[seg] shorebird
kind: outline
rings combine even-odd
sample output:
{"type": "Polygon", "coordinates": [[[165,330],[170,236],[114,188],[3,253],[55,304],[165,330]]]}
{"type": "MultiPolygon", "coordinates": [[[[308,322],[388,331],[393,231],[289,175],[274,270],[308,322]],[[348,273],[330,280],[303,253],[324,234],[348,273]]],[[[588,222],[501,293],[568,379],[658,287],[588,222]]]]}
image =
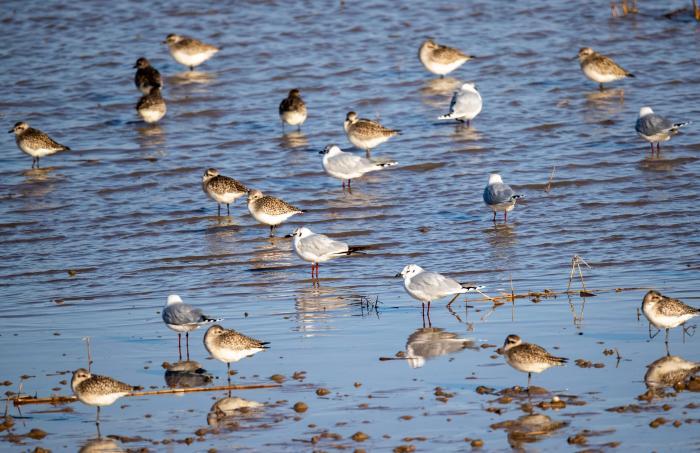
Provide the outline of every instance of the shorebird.
{"type": "Polygon", "coordinates": [[[453,71],[471,59],[476,57],[467,55],[457,49],[437,44],[433,40],[428,39],[420,46],[418,55],[421,62],[428,71],[441,77],[453,71]]]}
{"type": "Polygon", "coordinates": [[[274,228],[287,220],[294,215],[304,213],[304,211],[278,198],[265,195],[259,190],[250,190],[248,194],[248,208],[252,216],[260,223],[270,226],[270,237],[274,236],[274,228]]]}
{"type": "Polygon", "coordinates": [[[229,205],[239,198],[247,194],[248,190],[246,186],[234,179],[226,176],[220,175],[218,169],[210,168],[204,172],[202,179],[202,189],[210,198],[217,202],[217,216],[220,216],[220,203],[225,203],[227,207],[227,215],[230,215],[230,209],[229,205]]]}
{"type": "Polygon", "coordinates": [[[668,344],[669,330],[683,324],[696,316],[700,315],[700,309],[692,307],[677,299],[673,299],[662,295],[657,291],[651,290],[643,297],[642,310],[647,320],[658,329],[665,328],[665,342],[668,352],[668,344]]]}
{"type": "Polygon", "coordinates": [[[296,126],[299,131],[307,118],[307,109],[305,103],[301,97],[299,89],[296,88],[289,91],[288,97],[281,101],[279,108],[279,115],[282,122],[283,128],[285,123],[292,126],[296,126]]]}
{"type": "Polygon", "coordinates": [[[51,155],[59,151],[71,151],[69,147],[60,144],[53,140],[45,133],[37,129],[31,128],[27,122],[18,122],[7,132],[15,134],[15,140],[19,149],[33,158],[32,163],[32,168],[39,167],[39,158],[46,156],[51,155]]]}
{"type": "Polygon", "coordinates": [[[577,56],[582,71],[587,78],[599,84],[600,91],[604,89],[603,83],[607,83],[629,77],[636,77],[624,69],[607,56],[598,53],[588,47],[580,49],[577,56]]]}
{"type": "Polygon", "coordinates": [[[425,310],[425,304],[427,301],[428,315],[429,319],[431,301],[452,295],[455,296],[448,305],[452,303],[459,294],[463,294],[480,290],[484,286],[477,286],[469,284],[462,284],[451,278],[447,277],[435,272],[426,271],[416,264],[411,264],[404,267],[402,271],[394,276],[397,277],[403,277],[405,290],[411,297],[422,302],[423,313],[425,310]]]}
{"type": "Polygon", "coordinates": [[[507,184],[504,184],[500,175],[494,173],[489,176],[488,182],[483,193],[483,199],[485,203],[493,212],[493,221],[496,222],[496,215],[498,211],[504,211],[504,222],[507,222],[507,213],[514,209],[517,200],[524,196],[516,194],[507,184]]]}
{"type": "Polygon", "coordinates": [[[145,95],[151,92],[151,88],[162,88],[163,86],[162,78],[158,70],[152,66],[148,59],[141,57],[136,62],[134,66],[137,70],[134,78],[134,82],[138,90],[142,92],[145,95]]]}
{"type": "Polygon", "coordinates": [[[656,143],[657,154],[660,154],[660,142],[670,140],[671,136],[677,134],[679,129],[690,122],[673,123],[660,115],[654,113],[650,107],[646,106],[640,109],[639,115],[635,125],[635,129],[639,135],[651,144],[651,151],[653,157],[654,149],[654,143],[656,143]]]}
{"type": "Polygon", "coordinates": [[[154,123],[163,118],[167,111],[166,104],[164,99],[161,94],[160,88],[152,87],[149,93],[141,97],[136,106],[137,112],[146,123],[154,123]]]}
{"type": "Polygon", "coordinates": [[[543,348],[535,344],[523,343],[519,336],[510,334],[506,339],[503,348],[503,353],[508,364],[517,370],[528,373],[528,392],[530,387],[531,373],[539,373],[553,366],[562,366],[569,360],[566,358],[553,356],[543,348]]]}
{"type": "Polygon", "coordinates": [[[186,66],[191,70],[209,59],[221,49],[190,37],[174,34],[169,34],[163,43],[168,45],[171,56],[179,63],[186,66]]]}
{"type": "Polygon", "coordinates": [[[322,234],[313,233],[309,228],[304,227],[300,227],[285,237],[293,237],[293,247],[298,256],[304,260],[312,263],[311,272],[311,278],[314,279],[314,268],[315,270],[315,278],[319,279],[319,263],[327,261],[336,257],[350,255],[366,248],[361,246],[350,246],[344,242],[334,240],[322,234]]]}
{"type": "Polygon", "coordinates": [[[213,325],[207,331],[204,337],[204,345],[207,350],[214,358],[227,364],[227,375],[230,384],[230,364],[251,356],[268,348],[269,342],[262,342],[244,335],[231,329],[226,329],[218,325],[213,325]]]}
{"type": "Polygon", "coordinates": [[[178,333],[178,350],[181,358],[181,333],[186,333],[186,344],[187,360],[189,360],[189,332],[195,330],[204,325],[220,321],[223,319],[216,319],[204,315],[201,309],[192,306],[183,302],[179,295],[172,294],[168,296],[165,306],[162,311],[162,318],[167,327],[178,333]]]}
{"type": "Polygon", "coordinates": [[[348,188],[350,188],[351,180],[362,176],[366,173],[382,169],[391,166],[397,165],[397,161],[382,161],[372,160],[343,151],[336,145],[328,145],[319,153],[324,155],[322,163],[325,171],[331,176],[342,180],[343,188],[347,179],[348,188]]]}
{"type": "Polygon", "coordinates": [[[454,119],[460,122],[466,122],[469,127],[470,121],[478,115],[482,109],[482,99],[474,83],[467,82],[463,84],[459,90],[454,92],[451,102],[449,113],[438,117],[439,120],[450,119],[454,119]]]}
{"type": "Polygon", "coordinates": [[[344,128],[348,138],[351,143],[358,148],[366,150],[367,158],[371,150],[390,139],[392,137],[399,134],[401,131],[386,128],[378,122],[367,119],[358,118],[357,114],[352,111],[347,113],[346,119],[344,122],[344,128]]]}
{"type": "Polygon", "coordinates": [[[85,404],[97,407],[96,422],[99,438],[99,425],[100,407],[113,404],[117,399],[130,393],[136,389],[135,387],[124,383],[107,376],[93,375],[86,369],[80,368],[74,372],[71,381],[71,387],[78,400],[85,404]]]}

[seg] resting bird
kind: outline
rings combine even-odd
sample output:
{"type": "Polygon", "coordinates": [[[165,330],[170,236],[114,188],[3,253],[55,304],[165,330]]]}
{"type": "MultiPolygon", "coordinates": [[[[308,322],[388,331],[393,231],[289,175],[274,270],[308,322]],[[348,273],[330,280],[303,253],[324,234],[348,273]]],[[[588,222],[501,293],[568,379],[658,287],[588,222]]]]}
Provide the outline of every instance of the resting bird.
{"type": "Polygon", "coordinates": [[[458,68],[466,62],[475,57],[465,54],[459,50],[454,48],[437,44],[433,40],[429,39],[422,43],[419,49],[419,59],[426,69],[432,73],[442,77],[458,68]]]}
{"type": "Polygon", "coordinates": [[[450,119],[454,119],[460,122],[466,122],[469,127],[470,121],[478,115],[482,109],[482,99],[474,83],[467,82],[462,85],[459,91],[455,91],[451,101],[449,113],[438,117],[439,120],[450,119]]]}
{"type": "Polygon", "coordinates": [[[654,113],[650,107],[646,106],[641,108],[636,122],[635,129],[639,135],[651,144],[651,151],[653,157],[654,149],[654,143],[657,143],[656,152],[660,155],[660,142],[670,140],[671,136],[677,134],[679,129],[690,122],[673,123],[660,115],[654,113]]]}

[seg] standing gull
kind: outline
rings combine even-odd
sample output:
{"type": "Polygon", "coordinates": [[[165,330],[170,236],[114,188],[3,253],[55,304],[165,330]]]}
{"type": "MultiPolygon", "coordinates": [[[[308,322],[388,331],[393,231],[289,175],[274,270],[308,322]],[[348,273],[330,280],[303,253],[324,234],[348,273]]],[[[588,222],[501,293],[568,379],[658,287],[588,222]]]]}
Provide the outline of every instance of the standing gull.
{"type": "Polygon", "coordinates": [[[270,236],[274,236],[274,228],[287,220],[294,215],[304,213],[304,211],[278,198],[265,195],[259,190],[250,190],[248,194],[248,208],[252,216],[260,223],[270,226],[270,236]]]}
{"type": "Polygon", "coordinates": [[[466,122],[469,127],[470,121],[478,115],[482,109],[482,99],[474,83],[467,82],[463,84],[459,90],[454,92],[451,102],[449,113],[438,117],[439,120],[450,119],[454,119],[460,122],[466,122]]]}
{"type": "Polygon", "coordinates": [[[33,158],[32,163],[32,168],[39,167],[39,158],[46,156],[51,155],[59,151],[70,151],[69,147],[60,144],[53,140],[45,133],[37,129],[31,128],[27,122],[18,122],[7,132],[15,134],[15,140],[19,149],[33,158]]]}
{"type": "Polygon", "coordinates": [[[598,53],[588,47],[579,49],[578,58],[580,65],[582,71],[586,77],[595,82],[599,83],[600,90],[604,89],[603,84],[629,77],[636,77],[624,69],[607,56],[598,53]]]}
{"type": "Polygon", "coordinates": [[[642,310],[647,320],[658,329],[665,328],[665,343],[668,351],[668,342],[669,330],[683,324],[696,316],[700,315],[700,309],[692,307],[679,300],[664,296],[655,290],[651,290],[643,297],[642,310]]]}
{"type": "Polygon", "coordinates": [[[466,54],[457,49],[437,44],[433,40],[429,39],[422,43],[419,50],[419,59],[426,69],[430,72],[437,75],[443,76],[453,71],[474,57],[466,54]]]}
{"type": "Polygon", "coordinates": [[[294,89],[290,90],[288,97],[281,101],[279,108],[279,115],[282,122],[283,128],[285,123],[292,126],[296,126],[299,131],[307,118],[307,110],[306,105],[302,98],[301,98],[299,89],[294,89]]]}
{"type": "Polygon", "coordinates": [[[130,393],[137,388],[107,376],[93,375],[86,369],[80,368],[74,372],[71,381],[71,387],[78,400],[85,404],[97,407],[96,424],[99,437],[99,425],[100,407],[113,404],[117,399],[130,393]]]}
{"type": "Polygon", "coordinates": [[[515,194],[511,187],[506,184],[504,184],[500,175],[494,173],[489,176],[488,182],[483,193],[483,199],[485,203],[493,212],[493,221],[496,222],[496,215],[498,211],[504,211],[504,222],[507,222],[507,213],[514,209],[517,199],[522,198],[522,195],[515,194]]]}
{"type": "Polygon", "coordinates": [[[136,109],[141,118],[147,123],[154,123],[163,118],[167,111],[167,109],[165,101],[161,94],[160,88],[152,87],[149,93],[141,97],[137,104],[136,109]]]}
{"type": "Polygon", "coordinates": [[[311,230],[305,227],[299,227],[292,233],[285,237],[293,237],[293,247],[298,256],[304,260],[312,263],[311,274],[313,280],[315,271],[315,278],[319,279],[319,263],[341,256],[351,255],[352,253],[359,252],[367,247],[350,246],[346,243],[334,240],[322,234],[313,233],[311,230]]]}
{"type": "Polygon", "coordinates": [[[650,107],[646,106],[640,109],[639,116],[636,122],[635,129],[639,135],[651,144],[651,151],[653,157],[654,149],[654,143],[657,143],[656,152],[660,155],[660,142],[670,140],[671,136],[677,134],[679,129],[690,122],[673,123],[661,116],[654,113],[650,107]]]}
{"type": "Polygon", "coordinates": [[[233,330],[226,329],[218,325],[213,325],[207,331],[204,337],[204,345],[207,350],[214,358],[227,364],[227,377],[230,384],[230,363],[239,361],[244,358],[249,357],[268,348],[269,342],[264,342],[251,338],[233,330]]]}
{"type": "Polygon", "coordinates": [[[136,62],[134,66],[137,70],[135,74],[134,81],[137,88],[145,95],[151,92],[151,88],[162,88],[163,86],[162,78],[158,70],[152,66],[148,59],[141,57],[136,62]]]}
{"type": "Polygon", "coordinates": [[[531,373],[539,373],[553,366],[563,366],[568,360],[567,358],[557,357],[550,354],[543,348],[535,344],[523,343],[519,336],[515,335],[508,335],[505,341],[503,349],[503,353],[508,364],[517,370],[528,373],[528,393],[530,388],[531,373]]]}
{"type": "Polygon", "coordinates": [[[220,204],[225,203],[227,207],[227,215],[230,215],[230,209],[229,204],[248,193],[248,188],[238,181],[232,178],[226,176],[220,175],[218,169],[210,168],[204,172],[202,179],[202,189],[210,198],[217,202],[217,216],[220,216],[220,204]]]}
{"type": "Polygon", "coordinates": [[[220,50],[219,48],[190,37],[174,34],[169,34],[164,42],[168,46],[171,56],[179,63],[188,67],[191,71],[197,66],[209,59],[220,50]]]}
{"type": "Polygon", "coordinates": [[[201,309],[192,306],[184,303],[178,295],[173,294],[168,296],[166,304],[163,309],[162,314],[162,318],[167,327],[178,333],[178,350],[181,359],[181,333],[186,333],[186,346],[187,360],[189,360],[189,332],[197,329],[206,324],[220,321],[223,319],[215,319],[204,315],[201,309]]]}
{"type": "Polygon", "coordinates": [[[383,126],[378,122],[367,119],[359,118],[355,112],[352,111],[347,113],[346,119],[344,122],[344,128],[348,138],[351,143],[358,148],[366,150],[367,158],[371,150],[390,139],[392,137],[399,134],[399,130],[389,129],[383,126]]]}
{"type": "Polygon", "coordinates": [[[336,145],[328,145],[319,153],[324,155],[323,160],[323,167],[327,174],[331,176],[342,180],[343,188],[347,179],[348,188],[350,188],[351,179],[358,178],[369,172],[380,170],[386,167],[397,165],[397,161],[378,161],[372,160],[343,151],[336,145]]]}

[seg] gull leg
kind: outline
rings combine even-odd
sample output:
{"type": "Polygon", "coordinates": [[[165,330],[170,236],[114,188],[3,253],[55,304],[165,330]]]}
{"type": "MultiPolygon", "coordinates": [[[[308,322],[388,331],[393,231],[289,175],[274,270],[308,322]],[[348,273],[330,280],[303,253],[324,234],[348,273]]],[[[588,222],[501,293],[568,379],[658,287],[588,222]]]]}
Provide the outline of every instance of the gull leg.
{"type": "Polygon", "coordinates": [[[432,327],[432,323],[430,317],[430,309],[431,301],[428,301],[428,307],[427,311],[428,325],[430,327],[432,327]]]}
{"type": "Polygon", "coordinates": [[[453,302],[457,299],[460,293],[457,293],[450,301],[450,302],[445,306],[450,307],[453,302]]]}
{"type": "Polygon", "coordinates": [[[179,357],[180,361],[182,357],[181,350],[181,335],[182,334],[178,333],[178,349],[179,357]]]}
{"type": "Polygon", "coordinates": [[[470,121],[472,120],[468,120],[466,121],[467,127],[468,128],[470,128],[470,121]]]}
{"type": "Polygon", "coordinates": [[[495,224],[496,220],[496,211],[494,211],[493,214],[493,221],[495,224]]]}
{"type": "Polygon", "coordinates": [[[348,179],[348,188],[350,191],[351,187],[351,181],[352,180],[348,179]]]}
{"type": "Polygon", "coordinates": [[[318,281],[319,277],[319,270],[320,264],[318,263],[316,263],[316,278],[318,281]]]}

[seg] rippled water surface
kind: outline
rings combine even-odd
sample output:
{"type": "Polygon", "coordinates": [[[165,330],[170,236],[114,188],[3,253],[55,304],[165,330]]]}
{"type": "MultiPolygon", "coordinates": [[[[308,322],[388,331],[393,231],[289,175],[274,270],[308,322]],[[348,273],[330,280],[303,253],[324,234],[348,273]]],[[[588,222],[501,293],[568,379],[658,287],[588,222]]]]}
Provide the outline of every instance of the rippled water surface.
{"type": "MultiPolygon", "coordinates": [[[[387,451],[404,444],[423,450],[469,450],[471,439],[481,439],[488,451],[517,446],[545,450],[568,448],[567,439],[588,429],[588,447],[635,450],[700,449],[698,394],[687,391],[644,402],[646,365],[666,355],[662,334],[649,341],[648,324],[636,311],[650,286],[698,307],[699,238],[695,205],[700,186],[698,24],[683,14],[669,21],[662,14],[689,1],[657,6],[642,2],[640,14],[611,19],[607,1],[580,5],[559,1],[475,2],[256,2],[202,6],[157,0],[149,2],[76,2],[60,6],[34,1],[8,3],[0,13],[3,30],[0,117],[6,129],[24,119],[74,150],[45,158],[37,171],[6,133],[0,161],[0,380],[12,382],[2,390],[41,396],[70,394],[70,374],[59,373],[86,365],[85,337],[91,337],[93,370],[148,389],[166,386],[161,363],[177,361],[176,337],[161,322],[160,310],[170,292],[224,319],[223,325],[271,342],[271,350],[234,365],[236,383],[269,383],[273,373],[287,377],[281,388],[240,391],[233,395],[264,404],[261,408],[212,419],[209,408],[227,395],[224,391],[123,399],[102,411],[102,435],[113,435],[110,447],[188,450],[295,450],[356,448],[387,451]],[[471,295],[468,309],[462,298],[448,311],[442,302],[432,305],[432,331],[394,274],[410,263],[484,285],[489,295],[518,292],[566,289],[573,254],[586,258],[585,283],[597,297],[520,298],[497,308],[471,295]],[[499,391],[527,383],[527,376],[510,368],[495,350],[511,332],[571,359],[571,364],[532,377],[552,394],[531,396],[538,425],[556,425],[548,435],[522,439],[499,427],[526,414],[517,395],[513,401],[475,392],[480,385],[499,391]],[[322,172],[320,150],[331,142],[351,151],[341,124],[350,109],[403,132],[374,151],[375,156],[396,159],[400,165],[355,181],[351,194],[322,172]],[[232,216],[216,219],[216,205],[201,192],[201,174],[208,166],[308,210],[280,228],[275,239],[249,215],[241,199],[232,206],[232,216]],[[284,235],[300,224],[352,243],[375,246],[368,253],[321,264],[319,287],[309,279],[310,266],[296,257],[284,235]],[[132,64],[144,55],[165,75],[166,117],[155,127],[138,122],[132,64]],[[643,104],[674,120],[696,121],[663,146],[660,158],[649,158],[649,146],[633,132],[637,113],[643,104]],[[428,35],[478,57],[444,79],[433,78],[417,61],[417,48],[428,35]],[[638,77],[614,83],[604,93],[582,75],[574,56],[585,45],[609,55],[638,77]],[[222,47],[222,51],[191,74],[172,60],[161,41],[170,32],[189,34],[222,47]],[[480,198],[489,173],[495,171],[526,197],[505,223],[494,225],[480,198]],[[463,80],[476,81],[485,106],[470,128],[434,119],[447,111],[452,90],[463,80]],[[311,113],[301,133],[281,130],[276,107],[292,87],[299,87],[311,113]],[[434,340],[440,330],[471,341],[452,348],[434,340]],[[536,407],[554,394],[570,404],[559,410],[536,407]],[[406,349],[417,359],[379,361],[406,349]],[[580,368],[573,360],[584,359],[603,367],[580,368]],[[291,406],[305,401],[309,411],[297,415],[291,406]],[[608,409],[632,404],[638,410],[619,413],[608,409]],[[360,430],[370,437],[361,444],[350,437],[360,430]],[[660,416],[668,422],[654,429],[648,425],[660,416]],[[602,353],[616,347],[622,359],[602,353]],[[555,166],[550,192],[544,190],[555,166]],[[317,397],[319,386],[331,392],[317,397]]],[[[9,409],[15,420],[13,435],[39,428],[49,433],[41,440],[17,439],[0,432],[0,449],[27,450],[39,445],[57,450],[95,448],[94,408],[78,403],[60,407],[35,405],[9,409]]],[[[215,376],[214,384],[225,384],[225,364],[207,359],[199,330],[191,335],[192,357],[215,376]]],[[[698,338],[671,332],[671,353],[698,362],[698,338]]]]}

